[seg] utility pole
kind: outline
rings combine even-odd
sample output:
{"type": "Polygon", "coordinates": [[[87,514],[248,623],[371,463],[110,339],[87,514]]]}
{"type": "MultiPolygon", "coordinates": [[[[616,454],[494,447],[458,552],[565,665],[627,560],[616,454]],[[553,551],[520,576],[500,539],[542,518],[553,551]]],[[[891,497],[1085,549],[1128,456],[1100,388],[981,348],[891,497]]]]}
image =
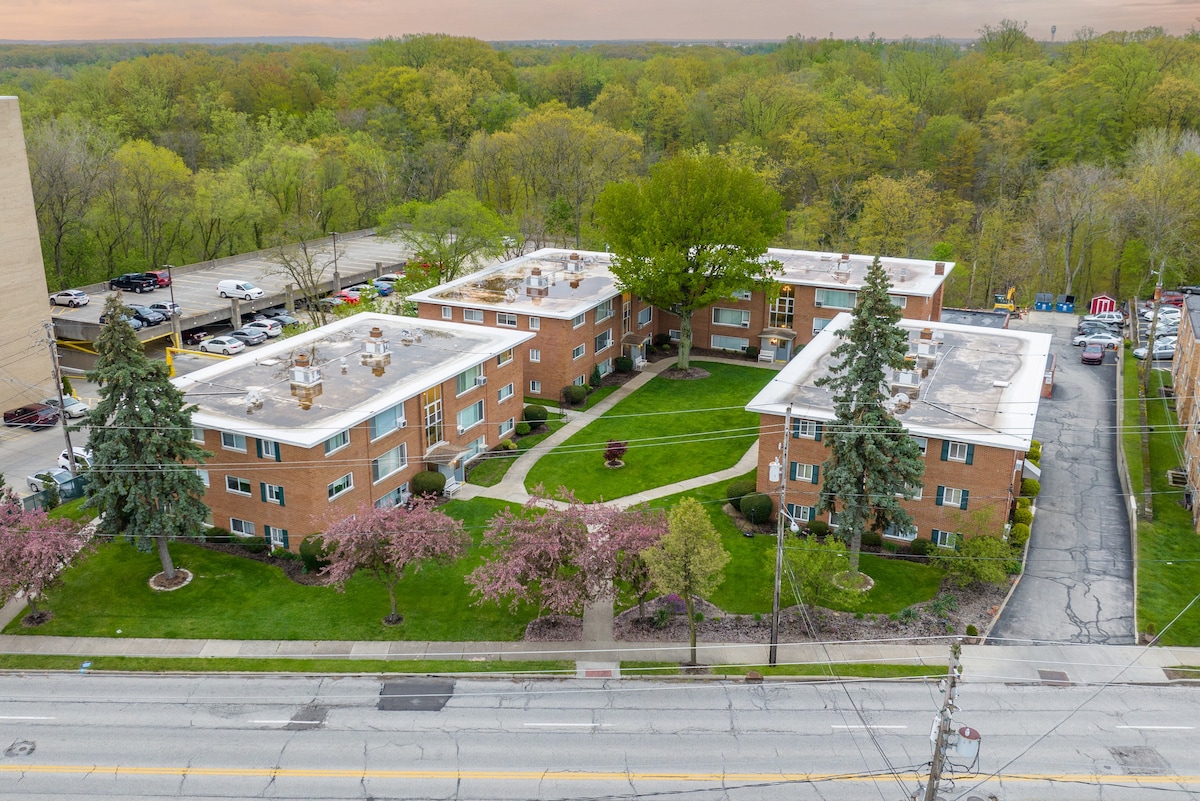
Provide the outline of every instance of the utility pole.
{"type": "MultiPolygon", "coordinates": [[[[930,737],[933,742],[933,753],[929,778],[924,788],[923,801],[935,801],[944,763],[950,736],[953,731],[953,714],[957,709],[957,681],[961,672],[959,660],[961,651],[961,642],[957,637],[952,644],[948,675],[943,681],[943,697],[941,709],[935,717],[930,737]]],[[[920,787],[911,797],[913,801],[919,801],[920,787]]]]}
{"type": "Polygon", "coordinates": [[[163,267],[167,272],[168,276],[168,285],[172,312],[170,316],[170,321],[174,342],[174,347],[181,349],[182,344],[180,320],[181,314],[175,312],[176,306],[174,294],[173,279],[172,272],[173,266],[169,264],[164,264],[163,267]]]}
{"type": "Polygon", "coordinates": [[[70,431],[67,417],[62,389],[62,382],[57,345],[52,322],[45,320],[44,325],[46,330],[50,351],[53,375],[59,403],[60,420],[65,440],[69,471],[73,476],[77,476],[78,472],[73,448],[70,436],[70,431]]]}
{"type": "Polygon", "coordinates": [[[786,493],[789,464],[789,442],[791,435],[791,426],[792,406],[789,402],[785,412],[783,435],[781,450],[781,463],[779,467],[779,495],[777,521],[777,535],[772,616],[769,655],[769,664],[773,666],[777,664],[777,656],[779,637],[779,627],[781,600],[781,582],[783,562],[786,508],[786,493]]]}

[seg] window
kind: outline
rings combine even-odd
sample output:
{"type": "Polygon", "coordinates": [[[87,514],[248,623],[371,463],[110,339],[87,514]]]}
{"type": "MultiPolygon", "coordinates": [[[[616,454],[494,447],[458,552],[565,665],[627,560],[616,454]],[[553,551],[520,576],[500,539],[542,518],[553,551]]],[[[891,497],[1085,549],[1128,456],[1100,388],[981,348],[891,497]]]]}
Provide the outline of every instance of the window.
{"type": "Polygon", "coordinates": [[[748,328],[750,324],[750,313],[748,310],[730,309],[716,307],[713,310],[712,321],[714,325],[722,325],[748,328]]]}
{"type": "Polygon", "coordinates": [[[208,469],[203,469],[197,468],[195,471],[200,478],[203,484],[206,488],[210,487],[210,477],[208,469]]]}
{"type": "Polygon", "coordinates": [[[926,454],[928,442],[927,438],[923,437],[914,436],[913,438],[916,442],[919,448],[921,456],[924,457],[926,454]]]}
{"type": "Polygon", "coordinates": [[[576,360],[584,356],[586,352],[586,344],[579,344],[573,349],[572,354],[572,359],[576,360]]]}
{"type": "Polygon", "coordinates": [[[509,383],[499,389],[497,393],[499,403],[505,401],[514,396],[514,383],[509,383]]]}
{"type": "Polygon", "coordinates": [[[407,444],[401,444],[371,461],[372,482],[375,483],[407,467],[407,444]]]}
{"type": "Polygon", "coordinates": [[[736,337],[713,335],[711,338],[711,348],[719,350],[744,351],[749,345],[749,339],[736,337]]]}
{"type": "Polygon", "coordinates": [[[496,317],[496,322],[498,326],[511,327],[517,327],[517,318],[516,314],[503,312],[497,312],[496,317]]]}
{"type": "Polygon", "coordinates": [[[452,307],[446,306],[441,306],[441,315],[442,319],[452,319],[453,315],[452,307]]]}
{"type": "Polygon", "coordinates": [[[230,518],[230,532],[244,536],[255,536],[255,527],[252,522],[234,518],[230,518]]]}
{"type": "Polygon", "coordinates": [[[353,489],[353,474],[349,473],[341,477],[327,486],[327,495],[329,500],[333,500],[338,497],[353,489]]]}
{"type": "Polygon", "coordinates": [[[482,323],[484,320],[484,312],[479,309],[463,309],[463,317],[465,322],[482,323]]]}
{"type": "Polygon", "coordinates": [[[822,434],[822,425],[818,422],[814,420],[801,418],[792,420],[792,438],[805,438],[820,441],[822,434]]]}
{"type": "Polygon", "coordinates": [[[904,296],[893,295],[889,295],[889,298],[894,305],[902,309],[906,307],[907,298],[904,296]]]}
{"type": "Polygon", "coordinates": [[[933,529],[931,535],[934,543],[939,547],[952,549],[956,547],[957,535],[953,532],[933,529]]]}
{"type": "Polygon", "coordinates": [[[192,427],[192,441],[203,444],[205,441],[205,430],[200,427],[192,427]]]}
{"type": "Polygon", "coordinates": [[[840,517],[839,513],[831,511],[829,514],[829,524],[831,528],[836,528],[840,526],[840,517]]]}
{"type": "Polygon", "coordinates": [[[541,359],[541,354],[540,349],[531,348],[529,352],[530,363],[540,363],[541,359]]]}
{"type": "Polygon", "coordinates": [[[596,364],[597,368],[601,377],[606,376],[613,371],[613,358],[609,358],[596,364]]]}
{"type": "Polygon", "coordinates": [[[499,431],[500,436],[504,436],[515,430],[515,418],[509,418],[500,424],[499,431]]]}
{"type": "Polygon", "coordinates": [[[281,460],[279,447],[278,443],[268,440],[259,439],[256,441],[257,455],[261,458],[268,459],[272,459],[277,462],[281,460]]]}
{"type": "Polygon", "coordinates": [[[966,443],[954,441],[944,440],[942,446],[941,461],[954,461],[963,462],[968,465],[973,463],[974,446],[966,443]]]}
{"type": "Polygon", "coordinates": [[[467,458],[468,460],[487,450],[486,434],[477,438],[467,445],[466,449],[468,453],[467,458]]]}
{"type": "Polygon", "coordinates": [[[586,382],[585,376],[581,374],[574,379],[572,383],[576,386],[585,386],[586,382]]]}
{"type": "Polygon", "coordinates": [[[399,487],[384,495],[375,501],[375,506],[381,508],[385,508],[397,506],[406,503],[409,497],[408,483],[406,482],[399,487]]]}
{"type": "Polygon", "coordinates": [[[457,419],[458,430],[461,433],[483,421],[484,405],[482,399],[458,412],[457,419]]]}
{"type": "Polygon", "coordinates": [[[348,445],[350,440],[350,434],[349,430],[344,430],[326,440],[324,444],[325,455],[328,455],[348,445]]]}
{"type": "Polygon", "coordinates": [[[529,393],[536,395],[541,394],[541,382],[537,380],[531,380],[529,383],[529,393]]]}
{"type": "Polygon", "coordinates": [[[752,290],[740,290],[734,292],[731,296],[732,299],[738,300],[747,301],[752,299],[752,290]]]}
{"type": "Polygon", "coordinates": [[[813,318],[812,333],[814,336],[820,333],[824,328],[828,326],[832,319],[822,318],[813,318]]]}
{"type": "Polygon", "coordinates": [[[637,322],[638,328],[643,327],[651,323],[653,318],[653,307],[648,306],[638,311],[637,322]]]}
{"type": "Polygon", "coordinates": [[[251,482],[245,479],[234,476],[226,475],[226,487],[229,492],[248,496],[251,495],[252,489],[251,482]]]}
{"type": "Polygon", "coordinates": [[[967,510],[969,493],[968,490],[956,488],[945,487],[938,485],[937,492],[936,505],[952,507],[956,506],[963,511],[967,510]]]}
{"type": "Polygon", "coordinates": [[[856,293],[852,291],[825,289],[816,289],[814,303],[815,307],[823,307],[852,310],[855,306],[856,298],[856,293]]]}
{"type": "Polygon", "coordinates": [[[369,427],[371,440],[373,441],[403,427],[406,423],[402,404],[398,404],[373,416],[370,421],[369,427]]]}
{"type": "Polygon", "coordinates": [[[264,483],[260,483],[260,487],[261,499],[265,502],[278,504],[285,507],[284,490],[283,486],[264,483]]]}
{"type": "Polygon", "coordinates": [[[669,329],[668,334],[670,341],[675,342],[679,342],[681,339],[681,329],[669,329]]]}
{"type": "Polygon", "coordinates": [[[612,345],[613,340],[612,329],[608,329],[594,338],[594,353],[599,353],[612,345]]]}
{"type": "Polygon", "coordinates": [[[791,521],[798,523],[806,523],[817,518],[815,507],[805,506],[800,506],[793,504],[787,504],[787,515],[791,521]]]}
{"type": "Polygon", "coordinates": [[[482,365],[476,365],[458,374],[456,381],[456,394],[461,395],[481,384],[479,380],[483,375],[483,370],[482,365]]]}
{"type": "Polygon", "coordinates": [[[528,326],[530,330],[540,330],[540,317],[534,316],[530,316],[529,319],[529,326],[528,326]]]}
{"type": "Polygon", "coordinates": [[[614,308],[613,299],[611,298],[596,306],[595,319],[597,324],[614,316],[614,308]]]}
{"type": "Polygon", "coordinates": [[[288,535],[285,529],[275,527],[267,525],[264,528],[265,535],[269,541],[272,549],[279,548],[288,549],[288,535]]]}
{"type": "Polygon", "coordinates": [[[443,415],[441,391],[440,385],[429,389],[421,395],[426,442],[426,447],[428,448],[443,440],[443,415]]]}
{"type": "Polygon", "coordinates": [[[789,477],[791,481],[800,481],[815,484],[819,483],[819,465],[791,462],[789,477]]]}
{"type": "Polygon", "coordinates": [[[883,532],[881,536],[907,541],[912,541],[916,539],[918,534],[918,530],[916,526],[910,526],[906,528],[901,528],[891,523],[883,532]]]}
{"type": "Polygon", "coordinates": [[[794,320],[794,299],[793,288],[789,285],[780,287],[780,293],[769,309],[769,323],[770,327],[792,328],[794,320]]]}
{"type": "Polygon", "coordinates": [[[514,349],[510,348],[497,356],[497,366],[503,366],[513,361],[514,359],[514,349]]]}
{"type": "Polygon", "coordinates": [[[244,435],[225,432],[221,433],[222,448],[235,451],[246,452],[246,440],[244,435]]]}
{"type": "Polygon", "coordinates": [[[908,500],[921,500],[923,495],[923,485],[909,486],[903,491],[896,493],[896,497],[906,498],[908,500]]]}
{"type": "Polygon", "coordinates": [[[585,324],[586,320],[586,313],[577,316],[572,319],[572,327],[577,328],[585,324]]]}

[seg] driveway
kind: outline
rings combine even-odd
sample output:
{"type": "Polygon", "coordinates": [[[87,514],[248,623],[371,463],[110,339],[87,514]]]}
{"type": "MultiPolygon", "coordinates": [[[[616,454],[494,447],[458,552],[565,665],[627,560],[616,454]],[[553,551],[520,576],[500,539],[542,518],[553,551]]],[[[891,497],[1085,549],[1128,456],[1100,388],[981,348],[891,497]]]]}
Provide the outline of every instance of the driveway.
{"type": "Polygon", "coordinates": [[[1077,316],[1034,311],[1026,320],[1013,322],[1011,328],[1052,333],[1057,365],[1053,397],[1041,401],[1034,435],[1043,445],[1041,493],[1037,501],[1026,570],[1009,602],[990,633],[989,643],[1025,643],[1043,641],[1102,644],[1133,644],[1135,639],[1130,533],[1116,470],[1115,353],[1107,352],[1103,366],[1087,366],[1080,363],[1080,350],[1070,344],[1077,316]]]}

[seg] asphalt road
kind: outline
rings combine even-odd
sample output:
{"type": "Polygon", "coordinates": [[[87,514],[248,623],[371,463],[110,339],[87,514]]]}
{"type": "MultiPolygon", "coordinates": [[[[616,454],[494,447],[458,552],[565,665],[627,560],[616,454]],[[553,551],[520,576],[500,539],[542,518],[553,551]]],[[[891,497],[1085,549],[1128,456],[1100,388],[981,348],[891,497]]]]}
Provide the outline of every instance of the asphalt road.
{"type": "Polygon", "coordinates": [[[1038,497],[1026,569],[1014,594],[992,630],[989,643],[1046,641],[1100,644],[1131,644],[1135,642],[1131,541],[1116,468],[1116,434],[1115,353],[1108,351],[1103,366],[1082,365],[1079,348],[1069,344],[1077,318],[1071,315],[1037,312],[1012,327],[1052,333],[1057,365],[1052,399],[1041,401],[1034,435],[1043,445],[1041,493],[1038,497]]]}
{"type": "MultiPolygon", "coordinates": [[[[195,799],[264,797],[290,799],[700,799],[907,799],[930,759],[929,733],[938,690],[933,685],[875,682],[840,685],[598,681],[413,680],[386,699],[397,709],[380,709],[382,681],[368,677],[146,677],[64,674],[8,675],[0,695],[0,793],[21,799],[195,799]]],[[[978,773],[952,767],[942,798],[1061,798],[1145,799],[1153,787],[1188,797],[1200,789],[1195,756],[1200,707],[1195,689],[1180,687],[1058,687],[964,684],[955,726],[970,725],[982,733],[978,773]]]]}

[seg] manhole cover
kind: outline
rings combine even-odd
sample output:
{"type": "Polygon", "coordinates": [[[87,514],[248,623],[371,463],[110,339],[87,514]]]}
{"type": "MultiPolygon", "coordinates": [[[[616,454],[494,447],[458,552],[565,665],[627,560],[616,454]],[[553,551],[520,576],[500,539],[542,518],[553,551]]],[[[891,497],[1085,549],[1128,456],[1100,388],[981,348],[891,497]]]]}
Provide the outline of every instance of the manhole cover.
{"type": "Polygon", "coordinates": [[[315,729],[324,724],[329,707],[315,706],[307,706],[298,711],[284,728],[291,731],[315,729]]]}
{"type": "Polygon", "coordinates": [[[1070,686],[1071,683],[1066,672],[1062,671],[1038,669],[1038,673],[1043,683],[1050,686],[1070,686]]]}
{"type": "Polygon", "coordinates": [[[412,678],[383,683],[377,708],[386,711],[440,711],[453,695],[454,681],[450,679],[426,678],[412,678]]]}
{"type": "Polygon", "coordinates": [[[1120,763],[1127,773],[1135,775],[1149,775],[1162,774],[1168,771],[1169,767],[1154,747],[1145,746],[1130,746],[1126,747],[1109,747],[1110,754],[1120,763]]]}

